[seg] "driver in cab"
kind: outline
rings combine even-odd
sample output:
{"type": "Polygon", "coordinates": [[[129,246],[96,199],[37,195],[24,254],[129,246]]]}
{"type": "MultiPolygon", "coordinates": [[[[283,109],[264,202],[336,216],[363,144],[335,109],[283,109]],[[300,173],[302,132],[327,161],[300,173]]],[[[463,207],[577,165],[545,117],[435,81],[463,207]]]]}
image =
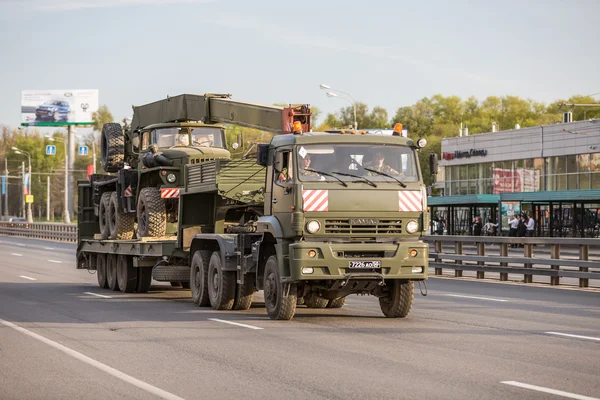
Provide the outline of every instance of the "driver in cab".
{"type": "MultiPolygon", "coordinates": [[[[399,172],[389,166],[385,162],[385,156],[382,151],[377,151],[373,157],[373,160],[364,164],[363,167],[374,170],[378,172],[395,175],[399,175],[399,172]]],[[[370,171],[368,171],[370,176],[374,174],[370,171]]]]}
{"type": "Polygon", "coordinates": [[[176,136],[176,142],[175,146],[189,146],[189,137],[187,133],[182,133],[177,135],[176,136]]]}

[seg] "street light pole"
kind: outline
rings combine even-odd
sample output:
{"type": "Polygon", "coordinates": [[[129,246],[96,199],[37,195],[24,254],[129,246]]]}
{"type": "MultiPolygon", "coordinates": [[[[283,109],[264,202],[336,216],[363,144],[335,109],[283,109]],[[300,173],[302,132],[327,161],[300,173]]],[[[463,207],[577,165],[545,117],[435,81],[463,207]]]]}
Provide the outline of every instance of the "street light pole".
{"type": "Polygon", "coordinates": [[[338,97],[346,100],[350,102],[352,106],[353,110],[354,118],[354,129],[356,130],[358,129],[357,125],[356,108],[356,100],[348,93],[344,91],[337,89],[332,88],[328,85],[324,84],[320,84],[320,89],[325,90],[330,90],[330,91],[326,93],[328,97],[338,97]],[[350,98],[347,98],[336,93],[335,92],[343,93],[344,94],[348,96],[350,98]]]}
{"type": "MultiPolygon", "coordinates": [[[[32,174],[31,159],[31,153],[19,149],[15,147],[12,147],[16,154],[25,154],[28,158],[28,164],[29,178],[27,181],[27,194],[30,195],[32,194],[31,189],[32,174]]],[[[31,203],[25,200],[27,209],[26,214],[27,222],[31,223],[33,222],[32,209],[31,203]]]]}

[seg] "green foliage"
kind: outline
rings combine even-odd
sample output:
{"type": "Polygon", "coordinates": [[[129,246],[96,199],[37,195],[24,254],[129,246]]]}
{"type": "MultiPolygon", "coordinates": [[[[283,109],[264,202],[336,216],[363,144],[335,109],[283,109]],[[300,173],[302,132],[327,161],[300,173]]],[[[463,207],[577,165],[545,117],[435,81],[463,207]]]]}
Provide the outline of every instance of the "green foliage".
{"type": "Polygon", "coordinates": [[[100,132],[102,129],[102,127],[105,123],[114,122],[114,118],[112,114],[106,105],[101,105],[98,109],[98,111],[94,112],[92,115],[93,126],[93,130],[100,132]]]}

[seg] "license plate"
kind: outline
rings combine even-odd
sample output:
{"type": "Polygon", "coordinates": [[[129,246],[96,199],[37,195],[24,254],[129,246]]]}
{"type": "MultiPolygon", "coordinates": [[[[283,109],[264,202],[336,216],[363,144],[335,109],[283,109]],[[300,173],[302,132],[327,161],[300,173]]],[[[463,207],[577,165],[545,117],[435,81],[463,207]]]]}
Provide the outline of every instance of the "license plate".
{"type": "Polygon", "coordinates": [[[350,261],[349,264],[349,268],[352,269],[380,269],[381,267],[381,261],[350,261]]]}

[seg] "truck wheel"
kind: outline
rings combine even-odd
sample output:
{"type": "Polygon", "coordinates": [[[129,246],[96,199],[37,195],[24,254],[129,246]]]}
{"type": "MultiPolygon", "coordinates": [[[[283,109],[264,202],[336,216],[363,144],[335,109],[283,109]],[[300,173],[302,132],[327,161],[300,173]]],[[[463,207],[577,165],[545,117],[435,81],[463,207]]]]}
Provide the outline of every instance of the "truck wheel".
{"type": "Polygon", "coordinates": [[[404,282],[395,280],[385,282],[389,287],[389,291],[386,295],[379,298],[380,307],[384,315],[389,318],[404,318],[409,314],[414,298],[414,282],[412,281],[404,282]]]}
{"type": "Polygon", "coordinates": [[[304,297],[299,297],[298,295],[297,299],[297,303],[295,304],[299,305],[303,305],[305,304],[304,297]]]}
{"type": "Polygon", "coordinates": [[[245,279],[244,284],[236,284],[236,290],[234,303],[232,309],[237,310],[248,310],[251,306],[252,302],[252,298],[255,291],[254,284],[253,280],[245,279]]]}
{"type": "Polygon", "coordinates": [[[96,255],[97,274],[98,284],[100,288],[104,289],[108,288],[107,277],[106,258],[105,254],[100,253],[96,255]]]}
{"type": "Polygon", "coordinates": [[[108,212],[110,207],[111,193],[107,192],[102,194],[99,206],[99,221],[100,231],[102,239],[108,239],[110,235],[109,219],[108,212]]]}
{"type": "Polygon", "coordinates": [[[210,306],[210,301],[208,293],[207,279],[205,278],[208,273],[208,268],[211,255],[210,251],[197,250],[194,254],[192,261],[190,272],[190,280],[192,297],[193,303],[201,307],[205,307],[210,306]]]}
{"type": "Polygon", "coordinates": [[[333,300],[329,300],[328,305],[327,303],[327,308],[341,308],[345,305],[347,296],[344,296],[333,300]]]}
{"type": "Polygon", "coordinates": [[[117,276],[117,255],[113,254],[107,254],[107,261],[106,265],[107,271],[107,278],[109,290],[110,289],[114,291],[118,291],[119,289],[118,281],[117,276]]]}
{"type": "Polygon", "coordinates": [[[133,237],[133,232],[135,217],[134,213],[124,213],[119,211],[118,202],[118,197],[117,192],[112,192],[110,198],[110,203],[108,211],[109,238],[119,240],[131,240],[133,237]]]}
{"type": "Polygon", "coordinates": [[[107,123],[102,126],[101,141],[101,146],[102,166],[106,172],[117,172],[123,166],[124,160],[124,135],[120,124],[116,123],[107,123]]]}
{"type": "Polygon", "coordinates": [[[164,199],[160,198],[160,190],[157,188],[143,188],[140,193],[137,206],[137,217],[138,225],[137,236],[138,238],[147,237],[160,237],[165,235],[166,231],[166,212],[164,199]]]}
{"type": "Polygon", "coordinates": [[[297,301],[297,288],[295,284],[290,284],[289,292],[286,296],[285,290],[285,286],[281,283],[277,258],[274,254],[268,258],[265,266],[264,285],[264,294],[265,304],[269,317],[274,320],[289,320],[294,317],[297,301]]]}
{"type": "Polygon", "coordinates": [[[309,293],[308,295],[304,296],[304,301],[305,305],[309,308],[324,308],[328,305],[328,300],[322,297],[316,293],[309,293]]]}
{"type": "Polygon", "coordinates": [[[134,292],[137,287],[137,278],[138,280],[137,272],[133,266],[133,258],[125,255],[119,255],[117,262],[117,279],[118,285],[121,291],[125,293],[130,293],[134,292]]]}
{"type": "Polygon", "coordinates": [[[152,275],[152,267],[137,267],[137,282],[136,293],[147,293],[151,287],[152,275]]]}
{"type": "Polygon", "coordinates": [[[209,262],[207,278],[208,293],[211,306],[217,310],[231,310],[235,299],[236,279],[235,273],[230,271],[223,271],[220,255],[219,251],[213,252],[209,262]]]}

